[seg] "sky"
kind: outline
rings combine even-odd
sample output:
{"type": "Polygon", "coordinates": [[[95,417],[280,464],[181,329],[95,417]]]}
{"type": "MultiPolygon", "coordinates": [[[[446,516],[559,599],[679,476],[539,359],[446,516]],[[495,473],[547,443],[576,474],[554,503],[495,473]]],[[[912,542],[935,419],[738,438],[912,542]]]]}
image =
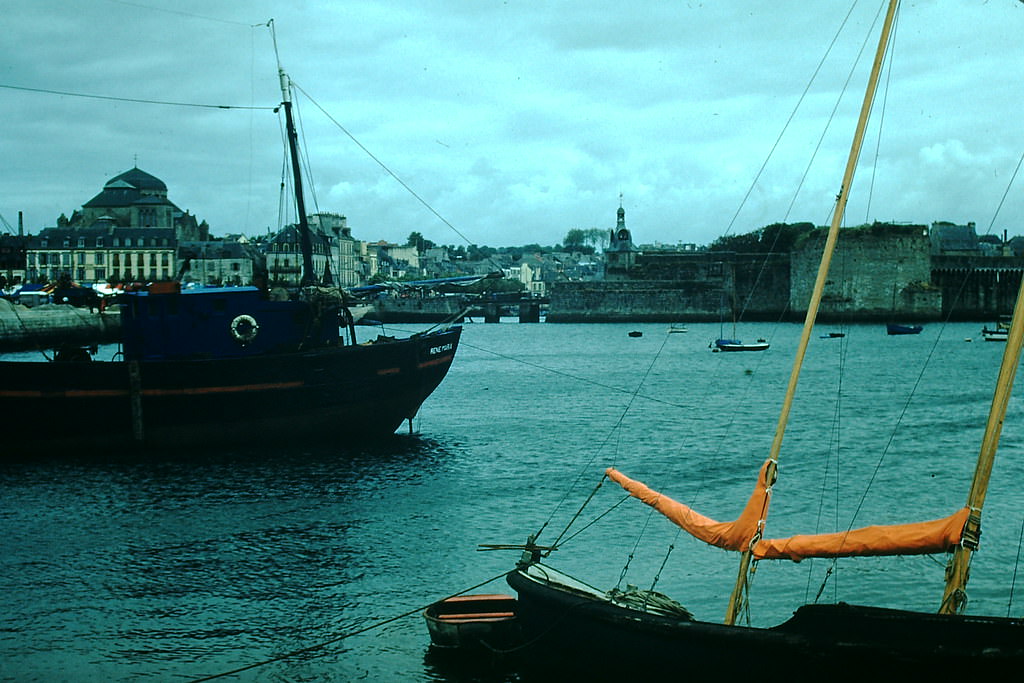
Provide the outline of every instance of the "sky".
{"type": "MultiPolygon", "coordinates": [[[[612,228],[620,202],[636,244],[708,244],[724,234],[741,234],[775,222],[828,223],[847,157],[877,37],[882,2],[684,1],[362,0],[0,0],[5,31],[0,47],[2,181],[0,188],[0,232],[16,230],[20,211],[28,234],[53,225],[96,195],[107,180],[136,165],[167,183],[170,201],[209,223],[213,235],[266,233],[295,218],[280,192],[286,155],[281,128],[278,62],[298,88],[295,99],[308,169],[307,210],[345,214],[357,240],[403,242],[414,230],[437,244],[506,246],[561,243],[570,229],[612,228]]],[[[925,0],[904,2],[844,221],[849,226],[873,221],[977,223],[978,234],[1024,234],[1024,190],[1010,183],[1024,153],[1024,3],[1019,0],[925,0]]]]}

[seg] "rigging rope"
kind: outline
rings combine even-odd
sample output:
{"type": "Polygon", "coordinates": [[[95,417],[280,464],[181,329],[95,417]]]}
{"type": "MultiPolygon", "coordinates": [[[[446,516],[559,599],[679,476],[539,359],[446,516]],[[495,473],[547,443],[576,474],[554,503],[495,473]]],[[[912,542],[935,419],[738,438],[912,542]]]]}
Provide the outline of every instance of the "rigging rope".
{"type": "MultiPolygon", "coordinates": [[[[668,339],[670,335],[666,333],[663,337],[661,344],[637,385],[636,389],[629,394],[630,398],[616,422],[611,426],[606,437],[586,462],[580,468],[577,475],[560,500],[556,503],[549,516],[543,525],[545,527],[549,524],[558,510],[568,498],[569,494],[573,491],[589,469],[598,455],[609,441],[613,435],[617,433],[630,410],[639,393],[665,348],[668,339]]],[[[559,537],[568,531],[568,525],[559,537]]],[[[579,513],[573,519],[577,518],[579,513]]]]}
{"type": "Polygon", "coordinates": [[[0,88],[30,92],[83,98],[156,105],[229,110],[260,110],[273,111],[277,106],[250,106],[184,102],[123,97],[92,94],[51,89],[35,88],[0,83],[0,88]]]}
{"type": "Polygon", "coordinates": [[[730,233],[741,211],[755,188],[757,183],[775,152],[809,91],[812,85],[836,43],[843,28],[849,20],[855,6],[855,2],[844,18],[813,72],[797,102],[783,126],[764,161],[752,181],[722,236],[725,236],[730,233]]]}
{"type": "Polygon", "coordinates": [[[1011,617],[1011,612],[1013,601],[1014,592],[1017,574],[1018,569],[1020,565],[1021,549],[1022,543],[1024,543],[1024,519],[1022,519],[1021,529],[1019,537],[1016,557],[1013,574],[1011,581],[1007,607],[1007,617],[1011,617]]]}
{"type": "MultiPolygon", "coordinates": [[[[421,612],[439,600],[435,600],[425,605],[420,606],[386,619],[374,623],[366,627],[342,634],[316,644],[286,653],[264,660],[230,670],[198,678],[191,679],[191,683],[199,683],[234,675],[280,661],[319,650],[353,636],[360,635],[407,617],[421,612]]],[[[461,595],[481,587],[506,576],[507,572],[503,572],[499,574],[441,599],[442,600],[461,595]]]]}

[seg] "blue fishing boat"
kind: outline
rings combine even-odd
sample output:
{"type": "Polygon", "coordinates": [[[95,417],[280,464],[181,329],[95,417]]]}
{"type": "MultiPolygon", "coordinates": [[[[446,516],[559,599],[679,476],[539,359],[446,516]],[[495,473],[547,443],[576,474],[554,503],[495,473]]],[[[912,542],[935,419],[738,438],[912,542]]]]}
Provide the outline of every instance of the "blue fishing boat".
{"type": "Polygon", "coordinates": [[[236,444],[326,436],[343,440],[392,434],[404,421],[411,419],[449,371],[460,341],[461,327],[454,325],[401,338],[381,334],[362,342],[357,341],[347,293],[318,282],[314,271],[291,105],[290,81],[282,71],[283,109],[290,150],[303,259],[302,284],[295,292],[263,287],[242,287],[183,290],[177,282],[160,282],[140,286],[121,295],[121,337],[119,350],[111,360],[100,359],[96,345],[59,348],[50,362],[0,361],[0,413],[19,416],[4,428],[4,453],[15,454],[29,448],[49,451],[62,446],[77,452],[92,447],[236,444]]]}
{"type": "Polygon", "coordinates": [[[923,326],[919,325],[915,325],[893,324],[891,323],[886,325],[887,335],[912,335],[921,333],[923,330],[923,326]]]}

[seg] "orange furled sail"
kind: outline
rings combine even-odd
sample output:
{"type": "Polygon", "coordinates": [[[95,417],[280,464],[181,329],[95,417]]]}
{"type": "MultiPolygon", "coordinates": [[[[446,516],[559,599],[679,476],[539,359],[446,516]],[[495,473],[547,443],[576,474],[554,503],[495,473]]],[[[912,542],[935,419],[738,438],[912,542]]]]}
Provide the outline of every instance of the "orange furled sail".
{"type": "MultiPolygon", "coordinates": [[[[848,531],[824,534],[798,535],[787,538],[757,540],[752,549],[754,559],[787,559],[799,562],[804,558],[875,556],[944,553],[960,544],[970,512],[968,506],[947,517],[930,521],[892,525],[876,525],[848,531]]],[[[732,522],[719,522],[697,512],[690,507],[627,477],[613,468],[606,469],[606,475],[635,497],[656,510],[696,538],[716,547],[737,551],[747,550],[762,526],[770,500],[769,467],[771,461],[766,461],[760,471],[757,484],[740,516],[732,522]]]]}
{"type": "Polygon", "coordinates": [[[763,539],[754,544],[753,554],[756,559],[788,559],[796,561],[811,557],[850,557],[944,553],[959,545],[971,510],[965,507],[948,517],[930,521],[906,524],[870,526],[845,532],[810,535],[799,535],[781,539],[763,539]]]}
{"type": "Polygon", "coordinates": [[[741,514],[736,520],[729,522],[719,522],[698,513],[688,506],[649,488],[642,483],[629,478],[613,468],[606,469],[606,475],[635,497],[654,508],[669,519],[695,537],[711,545],[728,550],[741,551],[747,549],[758,531],[760,523],[766,513],[770,499],[770,485],[767,480],[770,461],[766,461],[762,467],[755,488],[741,514]]]}

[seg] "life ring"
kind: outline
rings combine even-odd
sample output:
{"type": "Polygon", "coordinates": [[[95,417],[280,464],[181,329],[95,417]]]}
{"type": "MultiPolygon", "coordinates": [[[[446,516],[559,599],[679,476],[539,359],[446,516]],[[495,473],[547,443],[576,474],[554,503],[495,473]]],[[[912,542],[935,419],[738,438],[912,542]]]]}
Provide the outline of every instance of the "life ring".
{"type": "Polygon", "coordinates": [[[241,344],[247,344],[252,342],[255,338],[259,330],[259,325],[252,316],[243,314],[238,316],[233,319],[230,325],[230,331],[233,338],[241,344]]]}

